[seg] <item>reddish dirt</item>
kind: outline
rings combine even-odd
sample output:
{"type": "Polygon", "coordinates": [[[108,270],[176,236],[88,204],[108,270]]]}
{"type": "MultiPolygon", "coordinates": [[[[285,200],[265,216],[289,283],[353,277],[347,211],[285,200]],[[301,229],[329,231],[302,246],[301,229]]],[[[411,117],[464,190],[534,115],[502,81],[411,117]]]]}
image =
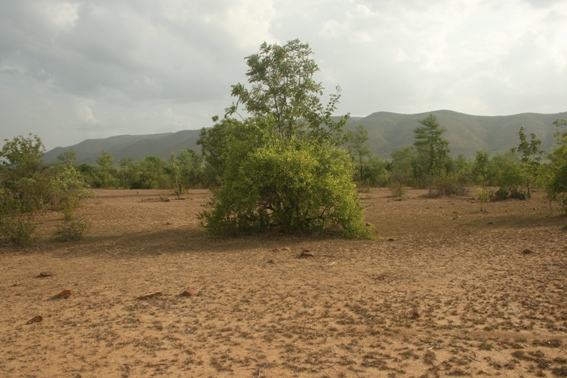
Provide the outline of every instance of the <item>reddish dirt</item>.
{"type": "MultiPolygon", "coordinates": [[[[479,213],[479,203],[467,197],[428,199],[423,191],[409,190],[404,201],[392,200],[387,189],[374,189],[362,194],[368,222],[375,224],[380,237],[376,240],[347,240],[339,238],[273,236],[207,239],[195,216],[211,195],[205,190],[193,190],[182,200],[161,201],[166,194],[156,191],[99,190],[78,212],[92,223],[84,241],[62,243],[42,239],[24,250],[5,246],[0,252],[0,376],[5,377],[424,377],[469,376],[502,377],[567,376],[567,242],[566,219],[557,216],[541,198],[485,204],[486,213],[479,213]],[[57,299],[62,290],[70,290],[71,295],[57,299]],[[314,256],[298,258],[305,249],[314,256]]],[[[40,229],[46,233],[56,225],[52,214],[44,216],[40,229]]]]}

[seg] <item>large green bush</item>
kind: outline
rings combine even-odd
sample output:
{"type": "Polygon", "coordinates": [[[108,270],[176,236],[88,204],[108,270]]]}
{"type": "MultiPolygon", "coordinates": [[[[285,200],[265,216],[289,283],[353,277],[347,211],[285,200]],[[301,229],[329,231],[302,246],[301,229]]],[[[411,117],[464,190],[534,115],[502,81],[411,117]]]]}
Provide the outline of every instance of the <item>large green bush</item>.
{"type": "Polygon", "coordinates": [[[289,140],[277,137],[257,149],[240,161],[231,160],[228,166],[224,185],[215,193],[215,197],[210,205],[211,209],[202,213],[201,217],[207,230],[213,234],[233,234],[271,230],[296,233],[305,233],[329,231],[336,231],[347,237],[371,237],[371,229],[364,224],[361,207],[352,180],[352,163],[348,152],[318,144],[311,144],[305,140],[289,140]]]}

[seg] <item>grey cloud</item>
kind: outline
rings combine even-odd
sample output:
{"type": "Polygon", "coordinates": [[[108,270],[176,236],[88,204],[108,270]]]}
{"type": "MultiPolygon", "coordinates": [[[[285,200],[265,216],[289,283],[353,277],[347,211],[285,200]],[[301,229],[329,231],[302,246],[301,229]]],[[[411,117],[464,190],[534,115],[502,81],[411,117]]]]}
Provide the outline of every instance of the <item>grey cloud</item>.
{"type": "Polygon", "coordinates": [[[339,112],[363,115],[382,110],[410,113],[445,108],[475,114],[509,114],[526,111],[563,112],[567,73],[567,46],[563,37],[563,26],[567,20],[567,5],[559,1],[514,0],[510,2],[451,0],[428,2],[417,0],[353,0],[348,2],[337,0],[236,0],[229,2],[218,0],[136,0],[59,1],[55,0],[0,0],[0,124],[2,135],[33,131],[52,144],[76,143],[87,137],[101,137],[122,133],[149,133],[210,126],[210,116],[221,113],[230,103],[230,85],[245,81],[245,57],[257,51],[262,41],[284,43],[297,37],[311,45],[321,70],[319,77],[330,93],[337,84],[343,89],[339,112]]]}

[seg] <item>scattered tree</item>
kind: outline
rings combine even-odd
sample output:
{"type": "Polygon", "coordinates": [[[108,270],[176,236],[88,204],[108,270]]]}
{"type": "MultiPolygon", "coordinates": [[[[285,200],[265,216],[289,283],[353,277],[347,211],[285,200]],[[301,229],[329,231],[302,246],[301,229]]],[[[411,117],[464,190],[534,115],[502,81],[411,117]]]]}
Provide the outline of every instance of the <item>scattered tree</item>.
{"type": "Polygon", "coordinates": [[[220,186],[207,208],[199,217],[209,234],[234,234],[272,230],[297,233],[337,231],[348,237],[371,237],[371,228],[364,225],[362,209],[352,181],[353,165],[347,152],[339,147],[345,140],[343,129],[347,117],[342,117],[337,121],[331,117],[339,99],[338,91],[325,107],[321,104],[322,85],[314,81],[313,75],[319,69],[310,56],[312,52],[308,45],[295,40],[283,46],[262,44],[259,53],[247,57],[250,90],[240,83],[232,87],[232,94],[237,100],[227,111],[227,115],[210,130],[202,132],[200,141],[208,164],[219,177],[220,186]],[[238,112],[240,104],[250,117],[240,121],[230,117],[238,112]]]}
{"type": "Polygon", "coordinates": [[[440,190],[448,158],[449,150],[447,141],[442,136],[446,129],[441,127],[438,122],[436,116],[431,114],[426,118],[418,122],[422,125],[414,130],[415,136],[414,146],[417,152],[417,157],[415,163],[415,167],[417,178],[421,181],[424,186],[434,185],[440,190]]]}
{"type": "Polygon", "coordinates": [[[391,160],[390,179],[390,188],[394,197],[400,198],[403,196],[405,187],[410,186],[414,176],[414,163],[416,159],[416,151],[414,146],[408,146],[403,148],[399,148],[393,151],[391,155],[392,161],[391,160]]]}
{"type": "Polygon", "coordinates": [[[10,141],[6,140],[0,152],[0,241],[23,245],[30,241],[36,228],[35,217],[38,213],[46,209],[62,210],[64,215],[64,223],[68,225],[75,222],[72,217],[81,200],[89,194],[85,183],[75,169],[71,166],[50,166],[44,163],[42,159],[45,149],[41,140],[37,135],[27,137],[19,136],[10,141]]]}
{"type": "Polygon", "coordinates": [[[371,152],[369,148],[366,144],[368,140],[368,132],[364,126],[365,125],[358,125],[353,133],[350,133],[349,137],[349,141],[348,148],[350,153],[354,159],[356,168],[358,172],[358,182],[364,182],[366,164],[368,160],[371,156],[371,152]]]}
{"type": "Polygon", "coordinates": [[[550,200],[557,200],[561,211],[565,215],[567,215],[567,129],[562,130],[561,127],[567,126],[567,120],[559,119],[554,122],[557,127],[557,131],[555,135],[557,143],[553,151],[549,156],[550,160],[549,169],[549,178],[546,184],[546,189],[550,200]]]}
{"type": "Polygon", "coordinates": [[[541,142],[533,132],[529,141],[522,126],[518,134],[520,139],[520,143],[518,147],[512,148],[512,152],[518,153],[520,157],[524,184],[527,191],[527,197],[530,198],[533,184],[537,179],[539,169],[541,165],[541,161],[543,156],[543,152],[540,148],[541,142]]]}
{"type": "Polygon", "coordinates": [[[484,202],[488,202],[490,199],[490,192],[488,187],[489,179],[489,165],[490,159],[488,153],[483,151],[477,151],[477,152],[473,167],[473,172],[476,176],[476,180],[480,182],[481,186],[478,196],[480,203],[480,211],[483,212],[483,206],[484,202]]]}

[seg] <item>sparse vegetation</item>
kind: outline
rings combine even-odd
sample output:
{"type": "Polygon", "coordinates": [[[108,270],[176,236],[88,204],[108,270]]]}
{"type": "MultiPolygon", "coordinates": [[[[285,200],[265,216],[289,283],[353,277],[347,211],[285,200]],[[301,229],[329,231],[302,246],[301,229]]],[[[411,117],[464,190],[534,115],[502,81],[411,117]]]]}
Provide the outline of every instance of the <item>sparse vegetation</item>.
{"type": "MultiPolygon", "coordinates": [[[[77,223],[72,220],[75,211],[83,199],[91,195],[86,184],[68,160],[65,164],[50,166],[42,161],[44,146],[39,137],[30,135],[29,137],[18,136],[11,141],[6,140],[0,154],[0,241],[22,245],[29,243],[36,228],[35,216],[45,210],[49,209],[63,212],[63,221],[68,225],[77,223]]],[[[85,228],[87,223],[83,221],[85,228]]]]}

